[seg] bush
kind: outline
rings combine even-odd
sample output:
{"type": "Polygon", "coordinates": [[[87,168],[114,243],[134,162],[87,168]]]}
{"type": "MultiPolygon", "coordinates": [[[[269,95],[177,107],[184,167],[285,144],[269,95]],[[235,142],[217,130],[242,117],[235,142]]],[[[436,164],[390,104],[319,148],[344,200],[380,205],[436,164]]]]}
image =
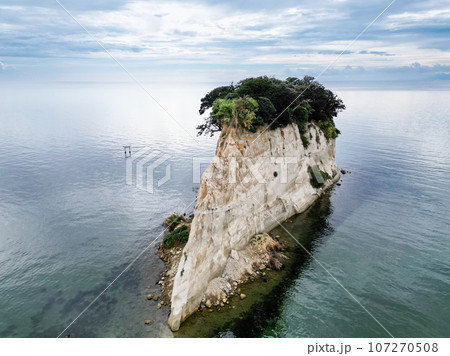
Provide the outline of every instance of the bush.
{"type": "Polygon", "coordinates": [[[182,225],[177,228],[168,234],[164,236],[163,241],[163,246],[166,248],[171,248],[175,246],[177,244],[183,244],[187,243],[189,236],[190,228],[186,225],[182,225]]]}
{"type": "Polygon", "coordinates": [[[173,214],[167,218],[163,223],[163,225],[167,227],[169,231],[173,231],[180,223],[185,221],[184,217],[181,215],[173,214]]]}
{"type": "Polygon", "coordinates": [[[273,118],[276,112],[276,109],[271,100],[266,97],[262,96],[259,96],[257,100],[259,107],[258,116],[262,122],[262,123],[270,121],[271,118],[273,118]]]}
{"type": "Polygon", "coordinates": [[[250,97],[246,96],[242,98],[232,99],[218,99],[214,101],[210,117],[216,122],[220,123],[220,126],[226,125],[242,130],[242,129],[251,130],[253,126],[259,106],[256,100],[250,97]]]}
{"type": "Polygon", "coordinates": [[[308,167],[308,171],[310,178],[310,184],[315,188],[321,188],[324,184],[324,182],[332,178],[331,177],[327,172],[325,172],[320,170],[318,166],[314,166],[316,167],[308,167]],[[322,179],[319,178],[321,177],[322,179]]]}
{"type": "Polygon", "coordinates": [[[340,133],[340,132],[335,126],[333,120],[329,119],[329,120],[322,121],[322,120],[318,122],[319,127],[321,128],[326,138],[337,138],[340,133]]]}
{"type": "Polygon", "coordinates": [[[308,139],[305,135],[301,134],[301,137],[302,143],[305,149],[308,148],[309,144],[309,140],[308,139]]]}
{"type": "Polygon", "coordinates": [[[221,98],[226,98],[228,94],[230,94],[234,92],[235,88],[232,84],[229,86],[224,86],[218,87],[213,90],[207,94],[204,98],[201,99],[201,105],[199,111],[200,115],[204,114],[205,111],[212,106],[215,100],[221,98]]]}

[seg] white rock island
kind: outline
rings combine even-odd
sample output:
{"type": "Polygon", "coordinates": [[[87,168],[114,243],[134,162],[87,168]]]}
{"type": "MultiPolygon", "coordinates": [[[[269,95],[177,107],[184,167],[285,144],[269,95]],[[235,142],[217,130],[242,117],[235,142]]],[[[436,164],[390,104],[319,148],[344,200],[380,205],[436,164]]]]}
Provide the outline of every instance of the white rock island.
{"type": "Polygon", "coordinates": [[[321,129],[315,123],[309,122],[303,133],[310,143],[305,148],[297,125],[293,124],[272,130],[261,127],[254,134],[246,131],[237,133],[235,128],[224,127],[217,144],[214,160],[202,176],[188,242],[184,248],[174,280],[169,321],[169,325],[173,331],[178,330],[183,320],[198,309],[202,301],[220,296],[222,289],[226,291],[229,284],[250,272],[252,263],[257,261],[256,250],[250,246],[251,239],[257,234],[267,232],[284,220],[307,209],[321,194],[326,189],[339,179],[339,173],[335,161],[335,139],[326,137],[321,129]],[[314,188],[311,182],[311,172],[315,172],[318,181],[325,176],[320,187],[314,188]]]}

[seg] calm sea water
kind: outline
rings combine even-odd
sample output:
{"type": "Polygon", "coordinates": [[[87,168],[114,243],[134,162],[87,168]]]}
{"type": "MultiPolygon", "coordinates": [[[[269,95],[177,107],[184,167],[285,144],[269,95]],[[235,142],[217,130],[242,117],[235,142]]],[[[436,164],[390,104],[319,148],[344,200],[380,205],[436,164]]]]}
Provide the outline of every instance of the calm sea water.
{"type": "MultiPolygon", "coordinates": [[[[57,337],[109,283],[163,231],[160,221],[173,212],[191,212],[197,186],[192,181],[192,157],[213,157],[216,138],[195,138],[195,126],[202,120],[198,116],[199,99],[215,85],[208,84],[167,86],[148,84],[149,90],[186,130],[181,128],[135,84],[0,84],[0,337],[57,337]],[[171,179],[151,194],[125,184],[125,160],[122,147],[127,143],[136,150],[145,146],[169,156],[171,179]]],[[[213,336],[366,337],[389,336],[319,265],[318,260],[356,297],[389,332],[398,337],[450,337],[450,259],[449,220],[450,112],[449,91],[367,90],[336,90],[348,107],[336,120],[343,135],[338,139],[337,158],[339,166],[353,172],[342,177],[342,184],[307,213],[299,216],[285,227],[312,251],[315,260],[299,252],[300,263],[276,295],[250,305],[234,322],[205,327],[196,335],[213,336]]],[[[151,246],[65,333],[80,337],[173,336],[167,326],[168,308],[158,309],[144,297],[148,293],[158,293],[157,281],[164,267],[151,246]],[[146,318],[154,321],[150,326],[143,325],[146,318]]],[[[166,167],[158,167],[156,178],[164,177],[166,167]]]]}

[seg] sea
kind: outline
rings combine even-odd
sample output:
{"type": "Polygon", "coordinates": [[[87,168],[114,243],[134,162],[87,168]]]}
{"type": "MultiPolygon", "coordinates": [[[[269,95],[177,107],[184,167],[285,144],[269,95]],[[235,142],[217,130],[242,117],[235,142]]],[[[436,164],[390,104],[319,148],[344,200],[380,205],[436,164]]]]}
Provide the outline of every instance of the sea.
{"type": "MultiPolygon", "coordinates": [[[[300,243],[290,251],[296,262],[292,268],[268,288],[253,288],[260,291],[232,309],[214,313],[182,325],[180,332],[172,333],[166,324],[170,309],[147,300],[147,294],[160,294],[160,278],[165,266],[155,252],[164,230],[162,221],[173,213],[190,215],[193,210],[198,189],[198,178],[214,155],[217,137],[196,137],[196,128],[203,120],[198,111],[201,97],[221,83],[105,83],[65,82],[0,82],[0,337],[182,337],[450,337],[450,86],[422,85],[418,83],[371,85],[330,83],[329,87],[343,100],[347,108],[335,120],[341,134],[337,140],[336,159],[338,166],[347,172],[333,189],[308,210],[274,230],[285,239],[296,238],[300,243]],[[143,166],[137,167],[139,154],[147,160],[143,166]],[[131,157],[126,157],[123,146],[131,146],[131,157]]],[[[268,277],[276,281],[276,272],[268,277]]]]}

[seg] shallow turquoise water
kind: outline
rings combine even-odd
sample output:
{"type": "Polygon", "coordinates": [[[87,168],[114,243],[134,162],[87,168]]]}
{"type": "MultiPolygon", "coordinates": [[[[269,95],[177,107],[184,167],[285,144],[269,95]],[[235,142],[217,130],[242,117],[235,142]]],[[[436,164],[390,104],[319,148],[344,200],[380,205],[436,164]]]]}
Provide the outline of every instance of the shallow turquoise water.
{"type": "MultiPolygon", "coordinates": [[[[0,335],[4,337],[35,336],[55,337],[162,231],[161,220],[173,211],[184,212],[197,195],[192,181],[192,156],[213,157],[216,139],[192,139],[135,85],[69,84],[0,84],[0,335]],[[122,144],[130,144],[135,149],[148,146],[170,156],[171,180],[151,194],[125,184],[125,161],[122,144]]],[[[310,245],[314,255],[372,314],[394,336],[449,337],[450,301],[449,215],[450,107],[448,91],[368,90],[336,90],[348,107],[336,120],[343,135],[338,139],[337,157],[338,165],[351,171],[330,196],[328,213],[321,216],[296,218],[287,228],[310,245]],[[316,229],[305,230],[305,218],[316,229]]],[[[313,259],[305,257],[292,281],[285,286],[274,305],[254,309],[240,321],[213,333],[224,336],[267,336],[330,337],[389,336],[313,259]]],[[[168,309],[156,309],[145,300],[146,293],[159,291],[156,283],[163,266],[151,247],[67,332],[74,336],[172,336],[166,325],[168,309]],[[155,320],[150,328],[141,323],[146,319],[155,320]]],[[[149,83],[149,89],[189,132],[195,133],[199,99],[214,85],[164,86],[149,83]]],[[[157,177],[165,175],[162,166],[157,177]]]]}

